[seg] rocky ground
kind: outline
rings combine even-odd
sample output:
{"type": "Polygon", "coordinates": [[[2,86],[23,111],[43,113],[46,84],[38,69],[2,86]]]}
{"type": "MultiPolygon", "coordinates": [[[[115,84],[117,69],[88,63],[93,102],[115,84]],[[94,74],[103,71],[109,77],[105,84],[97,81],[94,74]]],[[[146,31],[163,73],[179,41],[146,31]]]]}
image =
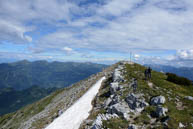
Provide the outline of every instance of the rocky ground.
{"type": "Polygon", "coordinates": [[[193,103],[192,98],[193,92],[192,88],[188,88],[184,86],[180,86],[166,81],[166,75],[153,71],[152,80],[146,81],[144,78],[143,72],[145,68],[139,65],[133,63],[125,62],[120,62],[113,72],[105,77],[108,79],[104,83],[99,92],[97,96],[93,102],[93,109],[90,116],[84,122],[79,129],[146,129],[153,128],[157,129],[168,128],[174,129],[181,128],[185,128],[189,129],[193,128],[193,103]]]}

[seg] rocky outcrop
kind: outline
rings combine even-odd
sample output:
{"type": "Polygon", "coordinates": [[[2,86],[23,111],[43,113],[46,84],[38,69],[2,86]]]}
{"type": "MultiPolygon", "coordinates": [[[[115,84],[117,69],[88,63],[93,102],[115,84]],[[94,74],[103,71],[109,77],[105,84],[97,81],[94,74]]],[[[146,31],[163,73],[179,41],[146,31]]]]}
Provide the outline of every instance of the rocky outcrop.
{"type": "Polygon", "coordinates": [[[193,97],[191,96],[186,96],[185,98],[189,100],[193,101],[193,97]]]}
{"type": "Polygon", "coordinates": [[[113,74],[113,82],[123,82],[124,80],[123,76],[121,75],[121,71],[123,68],[123,66],[118,66],[120,67],[116,68],[113,74]]]}
{"type": "Polygon", "coordinates": [[[110,84],[110,92],[112,95],[116,93],[116,91],[120,90],[119,83],[118,82],[114,82],[110,84]]]}
{"type": "Polygon", "coordinates": [[[155,113],[156,116],[159,117],[166,116],[166,112],[168,112],[168,109],[160,106],[157,106],[155,113]]]}
{"type": "Polygon", "coordinates": [[[115,104],[119,102],[120,100],[119,96],[115,95],[111,95],[105,102],[104,106],[107,107],[115,104]]]}
{"type": "Polygon", "coordinates": [[[158,97],[153,97],[150,102],[151,105],[157,105],[164,104],[166,100],[164,96],[156,96],[158,97]]]}
{"type": "Polygon", "coordinates": [[[103,121],[102,123],[103,120],[108,120],[113,118],[117,118],[119,116],[115,114],[110,115],[112,114],[99,114],[94,122],[93,121],[92,128],[90,129],[103,129],[102,126],[103,121]]]}
{"type": "Polygon", "coordinates": [[[129,114],[128,114],[130,111],[129,107],[123,102],[122,103],[118,103],[113,105],[108,108],[107,113],[112,114],[117,114],[117,115],[122,117],[126,119],[127,120],[129,120],[129,114]]]}
{"type": "Polygon", "coordinates": [[[131,109],[136,111],[137,112],[141,112],[144,108],[145,107],[149,105],[147,102],[146,103],[144,98],[142,98],[142,94],[136,94],[132,93],[130,94],[129,94],[125,100],[129,106],[130,108],[131,109]]]}

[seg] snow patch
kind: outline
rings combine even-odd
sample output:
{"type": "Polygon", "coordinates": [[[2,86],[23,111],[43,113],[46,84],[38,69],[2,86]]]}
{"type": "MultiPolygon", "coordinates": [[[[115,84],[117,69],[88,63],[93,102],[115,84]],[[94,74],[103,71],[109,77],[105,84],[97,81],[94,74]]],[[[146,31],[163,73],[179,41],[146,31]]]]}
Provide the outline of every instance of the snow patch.
{"type": "Polygon", "coordinates": [[[83,121],[84,120],[89,116],[89,113],[92,109],[92,105],[91,103],[94,98],[96,95],[97,94],[102,82],[105,78],[106,77],[103,77],[93,85],[79,100],[68,109],[59,117],[57,118],[47,127],[44,129],[78,129],[80,125],[83,121]]]}

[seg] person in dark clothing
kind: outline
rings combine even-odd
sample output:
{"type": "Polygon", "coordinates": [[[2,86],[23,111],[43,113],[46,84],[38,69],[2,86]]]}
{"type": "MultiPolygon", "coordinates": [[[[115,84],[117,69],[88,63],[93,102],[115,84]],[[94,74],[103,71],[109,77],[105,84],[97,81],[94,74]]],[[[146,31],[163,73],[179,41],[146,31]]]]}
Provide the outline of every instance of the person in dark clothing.
{"type": "Polygon", "coordinates": [[[145,77],[145,80],[147,80],[148,76],[148,69],[145,69],[144,73],[145,77]]]}
{"type": "Polygon", "coordinates": [[[152,70],[149,66],[147,70],[148,72],[148,79],[151,79],[151,72],[152,70]]]}
{"type": "Polygon", "coordinates": [[[134,80],[133,87],[134,92],[136,92],[137,87],[138,85],[136,77],[134,80]]]}

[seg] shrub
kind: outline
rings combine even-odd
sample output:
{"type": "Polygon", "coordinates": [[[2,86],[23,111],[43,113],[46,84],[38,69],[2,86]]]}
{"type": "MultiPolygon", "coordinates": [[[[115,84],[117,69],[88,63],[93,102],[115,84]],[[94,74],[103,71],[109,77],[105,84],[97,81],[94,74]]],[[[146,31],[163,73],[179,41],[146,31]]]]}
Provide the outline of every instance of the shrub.
{"type": "Polygon", "coordinates": [[[188,86],[192,85],[192,81],[186,78],[175,75],[177,74],[170,73],[166,73],[167,77],[167,80],[174,83],[181,85],[185,85],[188,86]]]}

